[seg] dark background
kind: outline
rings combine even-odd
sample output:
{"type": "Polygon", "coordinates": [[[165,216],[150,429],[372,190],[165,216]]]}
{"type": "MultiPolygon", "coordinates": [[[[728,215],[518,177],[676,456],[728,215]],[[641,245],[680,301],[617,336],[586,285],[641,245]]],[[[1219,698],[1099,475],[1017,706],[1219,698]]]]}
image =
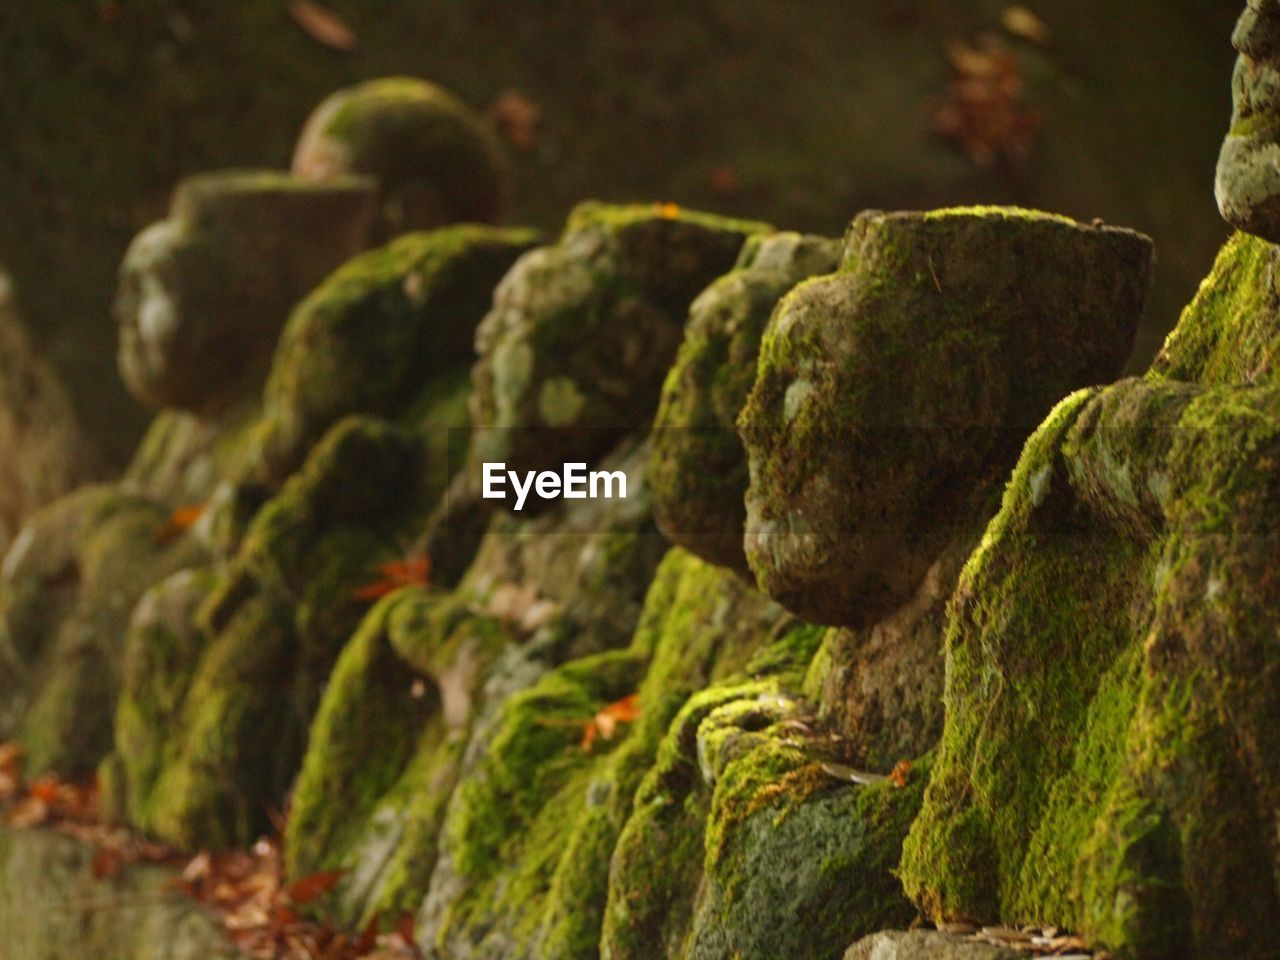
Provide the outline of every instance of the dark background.
{"type": "Polygon", "coordinates": [[[169,189],[183,175],[224,166],[287,166],[296,133],[312,106],[335,88],[375,75],[407,72],[444,84],[482,111],[500,100],[539,112],[531,137],[507,129],[516,177],[507,220],[555,229],[578,199],[661,200],[765,219],[783,227],[838,233],[859,209],[928,207],[968,202],[1015,202],[1143,229],[1158,242],[1158,283],[1134,363],[1148,360],[1227,235],[1212,202],[1212,168],[1230,113],[1231,26],[1244,4],[1219,0],[1042,0],[1026,4],[1051,32],[1035,38],[1001,26],[1008,4],[985,2],[715,0],[579,2],[367,2],[325,0],[356,35],[353,50],[328,48],[300,26],[284,0],[50,0],[40,3],[0,0],[0,261],[11,271],[33,332],[68,380],[89,433],[116,463],[125,457],[147,416],[118,385],[110,304],[118,262],[132,234],[164,213],[169,189]],[[985,156],[935,128],[957,112],[956,42],[991,45],[1024,88],[993,106],[993,126],[1012,126],[985,156]]]}

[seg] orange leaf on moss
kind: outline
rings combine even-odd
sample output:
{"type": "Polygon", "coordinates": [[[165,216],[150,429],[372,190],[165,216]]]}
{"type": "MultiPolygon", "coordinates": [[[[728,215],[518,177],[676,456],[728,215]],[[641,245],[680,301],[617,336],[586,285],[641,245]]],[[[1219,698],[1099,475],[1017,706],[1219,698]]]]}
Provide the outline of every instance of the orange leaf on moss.
{"type": "Polygon", "coordinates": [[[404,586],[413,585],[425,585],[429,582],[430,562],[428,557],[422,556],[403,561],[393,561],[382,564],[377,568],[380,578],[353,591],[352,595],[355,600],[371,601],[379,599],[404,586]]]}
{"type": "Polygon", "coordinates": [[[605,740],[612,739],[618,724],[634,722],[639,716],[640,708],[637,694],[631,694],[603,708],[595,714],[586,726],[582,742],[582,749],[589,752],[597,738],[605,740]]]}
{"type": "Polygon", "coordinates": [[[895,787],[904,788],[907,784],[912,765],[909,760],[903,759],[896,764],[888,775],[889,780],[893,783],[895,787]]]}

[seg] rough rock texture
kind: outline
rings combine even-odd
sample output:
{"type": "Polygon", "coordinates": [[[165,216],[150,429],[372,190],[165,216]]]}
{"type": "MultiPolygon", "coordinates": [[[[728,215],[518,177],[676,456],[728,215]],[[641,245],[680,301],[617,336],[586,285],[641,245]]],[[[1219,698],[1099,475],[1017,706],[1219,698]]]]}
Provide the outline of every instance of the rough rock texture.
{"type": "Polygon", "coordinates": [[[405,590],[372,609],[344,651],[318,711],[296,792],[287,841],[290,872],[298,877],[319,869],[350,868],[337,893],[340,915],[361,924],[380,911],[416,910],[436,873],[439,887],[461,885],[441,830],[450,796],[464,775],[473,777],[501,723],[506,697],[526,688],[559,662],[627,644],[663,545],[652,525],[643,479],[648,445],[629,443],[605,464],[628,471],[635,483],[630,500],[567,503],[532,520],[496,515],[464,582],[454,592],[405,590]]]}
{"type": "Polygon", "coordinates": [[[257,391],[280,329],[294,304],[330,271],[368,245],[374,186],[370,180],[351,177],[320,185],[269,171],[228,171],[188,178],[176,188],[168,217],[138,234],[124,258],[114,308],[118,331],[118,363],[121,375],[134,396],[151,405],[211,413],[257,391]]]}
{"type": "Polygon", "coordinates": [[[292,314],[276,349],[264,394],[262,423],[255,429],[255,466],[264,480],[277,483],[296,469],[313,443],[344,414],[360,413],[393,418],[441,433],[466,426],[467,373],[474,358],[475,328],[492,303],[493,289],[519,255],[532,246],[538,237],[533,231],[459,226],[408,235],[346,263],[305,299],[292,314]],[[441,405],[455,407],[450,417],[431,419],[441,405]]]}
{"type": "Polygon", "coordinates": [[[4,931],[5,960],[67,960],[71,958],[123,960],[235,960],[243,955],[227,940],[221,924],[190,899],[173,889],[173,873],[156,867],[130,867],[109,881],[95,877],[92,850],[55,832],[0,830],[0,930],[4,931]]]}
{"type": "Polygon", "coordinates": [[[739,422],[751,474],[747,503],[746,553],[762,588],[789,608],[819,623],[867,626],[910,599],[943,547],[965,524],[981,518],[989,481],[999,479],[1015,458],[1019,443],[1057,399],[1074,387],[1115,377],[1128,355],[1150,281],[1151,241],[1127,229],[1082,226],[1068,219],[1007,208],[967,208],[919,214],[863,213],[851,224],[839,273],[803,284],[781,302],[764,336],[755,385],[739,422]]]}
{"type": "Polygon", "coordinates": [[[339,422],[313,450],[302,470],[256,513],[237,551],[193,617],[203,639],[157,625],[167,644],[196,655],[161,656],[150,619],[141,613],[128,642],[145,648],[129,655],[132,670],[121,700],[117,725],[139,716],[142,735],[117,744],[123,769],[127,814],[134,824],[187,847],[220,846],[248,841],[267,825],[267,810],[280,805],[301,760],[306,731],[333,663],[365,610],[355,590],[378,577],[378,564],[402,557],[407,535],[425,512],[421,442],[415,435],[371,418],[348,418],[339,422]]]}
{"type": "Polygon", "coordinates": [[[1275,956],[1266,921],[1280,906],[1276,880],[1277,724],[1280,708],[1272,641],[1277,625],[1274,504],[1280,489],[1280,396],[1270,361],[1277,338],[1270,266],[1274,250],[1247,236],[1231,241],[1148,378],[1080,392],[1061,402],[1027,445],[1000,510],[964,571],[948,631],[947,718],[935,774],[903,854],[902,875],[908,891],[932,917],[1057,923],[1081,931],[1091,942],[1130,958],[1275,956]]]}
{"type": "Polygon", "coordinates": [[[419,230],[456,222],[495,222],[503,206],[508,170],[497,139],[484,121],[453,95],[431,83],[411,77],[391,77],[367,81],[328,96],[309,116],[293,154],[293,172],[310,181],[324,183],[347,174],[368,175],[379,184],[377,235],[385,239],[412,230],[419,230]]]}
{"type": "Polygon", "coordinates": [[[0,737],[20,739],[26,747],[29,767],[33,774],[51,770],[65,776],[82,776],[91,771],[111,746],[111,723],[118,686],[124,632],[135,602],[148,586],[172,572],[203,561],[205,549],[190,532],[166,533],[167,510],[151,501],[107,486],[90,486],[58,499],[33,515],[7,553],[0,574],[0,681],[4,705],[0,713],[0,737]]]}
{"type": "Polygon", "coordinates": [[[1232,79],[1233,114],[1231,128],[1222,146],[1218,162],[1215,190],[1219,208],[1225,220],[1241,230],[1273,242],[1280,241],[1280,8],[1265,0],[1251,1],[1238,23],[1231,41],[1239,54],[1232,79]]]}
{"type": "Polygon", "coordinates": [[[539,469],[569,461],[593,461],[613,446],[621,436],[649,424],[662,383],[679,344],[689,304],[706,285],[732,267],[747,236],[768,230],[765,225],[682,211],[672,205],[607,206],[588,202],[573,210],[559,243],[526,253],[496,289],[493,308],[478,330],[472,423],[479,431],[474,453],[479,460],[508,463],[509,469],[539,469]]]}
{"type": "Polygon", "coordinates": [[[926,574],[916,594],[896,610],[867,628],[829,628],[806,676],[804,691],[818,706],[819,715],[848,738],[851,750],[863,765],[871,769],[889,769],[899,760],[920,756],[933,748],[941,732],[943,719],[942,695],[945,665],[943,643],[947,621],[947,606],[966,558],[979,541],[977,530],[962,531],[945,547],[926,574]]]}
{"type": "Polygon", "coordinates": [[[745,511],[743,501],[748,479],[746,459],[736,428],[737,418],[754,382],[758,349],[764,328],[779,299],[802,279],[834,270],[839,258],[839,241],[808,235],[781,233],[749,239],[734,269],[714,282],[692,303],[682,345],[664,384],[654,430],[654,455],[649,478],[655,492],[655,515],[660,528],[671,541],[712,562],[748,572],[742,542],[745,511]]]}
{"type": "Polygon", "coordinates": [[[686,698],[713,677],[740,667],[781,611],[733,579],[682,553],[670,554],[658,571],[629,647],[573,660],[541,677],[535,685],[500,704],[488,735],[468,750],[479,754],[450,804],[442,838],[441,860],[420,918],[419,933],[451,956],[585,957],[594,955],[598,943],[614,842],[631,808],[631,799],[671,718],[686,698]],[[584,732],[595,710],[636,693],[640,718],[584,749],[584,732]]]}
{"type": "Polygon", "coordinates": [[[844,955],[844,960],[1019,960],[1027,955],[1020,952],[982,943],[969,942],[944,933],[933,931],[886,931],[871,935],[855,943],[844,955]]]}
{"type": "Polygon", "coordinates": [[[90,447],[82,435],[70,399],[54,370],[34,349],[18,309],[13,283],[0,265],[0,556],[6,551],[24,520],[37,508],[71,489],[89,476],[94,462],[90,447]]]}

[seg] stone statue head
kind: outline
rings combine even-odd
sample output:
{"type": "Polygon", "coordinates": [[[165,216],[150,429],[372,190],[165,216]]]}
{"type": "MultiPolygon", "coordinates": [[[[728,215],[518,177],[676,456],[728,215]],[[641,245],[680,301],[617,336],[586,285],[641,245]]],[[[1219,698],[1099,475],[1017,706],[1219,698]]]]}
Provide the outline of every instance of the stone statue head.
{"type": "Polygon", "coordinates": [[[1221,215],[1234,227],[1272,242],[1280,242],[1280,0],[1250,0],[1233,33],[1233,44],[1239,54],[1233,76],[1233,124],[1222,146],[1217,169],[1215,191],[1221,215]]]}

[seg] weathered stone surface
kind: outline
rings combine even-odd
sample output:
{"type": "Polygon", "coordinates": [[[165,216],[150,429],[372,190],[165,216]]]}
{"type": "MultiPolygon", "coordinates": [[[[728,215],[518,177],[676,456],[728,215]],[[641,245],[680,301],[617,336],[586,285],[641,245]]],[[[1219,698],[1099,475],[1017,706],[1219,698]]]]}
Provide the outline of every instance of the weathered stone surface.
{"type": "Polygon", "coordinates": [[[1023,437],[1068,389],[1115,376],[1129,352],[1149,284],[1151,241],[1124,229],[1082,226],[1064,218],[1005,208],[967,208],[920,214],[864,213],[855,220],[846,239],[844,265],[837,274],[801,285],[779,305],[764,336],[756,382],[739,422],[750,466],[745,545],[748,559],[762,587],[792,610],[817,622],[854,626],[871,624],[909,599],[947,541],[987,516],[985,501],[1014,458],[1023,437]]]}
{"type": "Polygon", "coordinates": [[[424,514],[421,441],[413,434],[371,418],[341,420],[312,450],[305,465],[255,514],[234,557],[225,566],[193,617],[201,636],[188,638],[183,630],[160,641],[144,616],[130,642],[147,646],[128,674],[117,723],[141,716],[145,735],[116,745],[147,748],[122,755],[129,819],[136,825],[187,847],[216,847],[248,842],[267,826],[266,811],[279,806],[298,769],[308,728],[329,671],[366,609],[354,591],[378,577],[378,564],[403,557],[403,543],[424,514]],[[182,647],[187,653],[164,658],[157,644],[182,647]]]}
{"type": "Polygon", "coordinates": [[[211,414],[256,392],[288,312],[325,275],[368,244],[375,186],[365,178],[347,178],[319,185],[270,171],[227,171],[188,178],[176,188],[168,218],[145,229],[132,243],[122,265],[114,309],[118,330],[118,363],[121,376],[135,397],[151,405],[211,414]]]}
{"type": "MultiPolygon", "coordinates": [[[[327,279],[293,311],[277,346],[264,393],[262,422],[255,428],[252,455],[258,478],[276,484],[296,470],[314,442],[342,416],[357,413],[396,419],[437,434],[437,467],[448,478],[447,431],[454,429],[465,444],[467,373],[474,359],[475,328],[492,303],[493,289],[518,256],[536,243],[534,231],[473,226],[458,226],[408,235],[348,262],[327,279]]],[[[456,452],[455,470],[463,460],[464,446],[456,452]]]]}
{"type": "Polygon", "coordinates": [[[194,901],[173,889],[174,872],[156,867],[130,867],[108,881],[94,877],[93,850],[54,832],[0,830],[0,930],[4,931],[5,960],[195,960],[235,960],[242,955],[228,940],[220,923],[194,901]]]}
{"type": "Polygon", "coordinates": [[[677,349],[690,302],[705,286],[732,267],[747,236],[768,230],[765,225],[682,211],[670,205],[616,207],[587,203],[573,210],[559,243],[532,251],[521,258],[495,291],[493,308],[479,327],[472,422],[479,431],[473,453],[478,460],[507,463],[510,470],[542,469],[568,461],[595,461],[622,437],[650,423],[664,378],[677,349]]]}
{"type": "Polygon", "coordinates": [[[931,917],[1051,923],[1080,931],[1090,942],[1126,957],[1271,957],[1268,918],[1280,907],[1275,871],[1273,812],[1277,803],[1280,699],[1271,640],[1277,628],[1274,504],[1280,488],[1280,400],[1274,371],[1246,362],[1273,333],[1248,301],[1269,302],[1268,273],[1235,269],[1270,261],[1253,238],[1233,240],[1149,377],[1077,393],[1061,403],[1027,444],[1003,504],[962,576],[948,633],[947,716],[936,772],[903,853],[902,875],[907,889],[931,917]]]}
{"type": "Polygon", "coordinates": [[[1270,3],[1250,4],[1238,22],[1232,40],[1239,54],[1232,79],[1233,112],[1231,128],[1223,143],[1218,162],[1215,191],[1221,215],[1236,228],[1273,242],[1280,241],[1280,8],[1270,3]]]}
{"type": "Polygon", "coordinates": [[[418,925],[424,942],[435,943],[450,956],[590,957],[597,953],[614,841],[630,812],[635,789],[653,759],[666,727],[686,698],[709,680],[740,669],[780,617],[780,609],[731,575],[676,550],[660,566],[628,649],[573,660],[543,675],[534,686],[498,705],[489,735],[472,743],[481,748],[450,806],[441,845],[441,859],[418,925]],[[637,695],[638,717],[585,750],[582,737],[594,711],[633,693],[637,695]]]}
{"type": "Polygon", "coordinates": [[[844,960],[1019,960],[1027,954],[993,945],[963,940],[945,933],[933,931],[886,931],[871,935],[855,943],[844,955],[844,960]]]}
{"type": "Polygon", "coordinates": [[[966,558],[977,543],[977,535],[958,537],[946,546],[925,575],[916,594],[902,606],[868,628],[830,628],[806,676],[805,691],[818,706],[819,715],[847,738],[861,763],[871,769],[889,769],[899,760],[919,756],[934,748],[943,725],[944,640],[947,622],[947,606],[966,558]]]}
{"type": "Polygon", "coordinates": [[[82,435],[69,397],[54,370],[35,352],[19,313],[13,283],[0,265],[0,556],[8,548],[24,520],[35,510],[89,477],[93,459],[89,444],[82,435]]]}
{"type": "Polygon", "coordinates": [[[189,533],[166,534],[167,509],[151,501],[107,486],[85,487],[42,508],[25,525],[0,566],[0,656],[6,668],[0,672],[4,704],[0,735],[23,741],[31,773],[53,771],[67,777],[90,773],[110,747],[112,717],[120,681],[119,666],[125,629],[136,600],[151,584],[177,570],[204,562],[205,548],[189,533]]]}
{"type": "Polygon", "coordinates": [[[713,562],[748,572],[742,545],[747,480],[746,457],[736,430],[737,418],[754,382],[758,350],[764,327],[779,299],[802,279],[836,269],[840,243],[831,239],[791,232],[750,238],[734,269],[707,288],[692,304],[680,350],[664,384],[654,430],[654,455],[649,478],[655,492],[655,515],[660,528],[670,540],[713,562]]]}
{"type": "MultiPolygon", "coordinates": [[[[455,865],[470,841],[452,839],[441,833],[455,787],[482,792],[493,741],[506,722],[508,699],[533,686],[559,663],[628,644],[654,567],[666,548],[652,524],[644,483],[647,444],[631,442],[604,463],[627,472],[633,481],[628,500],[567,502],[532,519],[496,516],[464,581],[454,592],[403,590],[370,611],[338,661],[311,731],[286,842],[291,873],[297,877],[321,869],[349,869],[337,892],[339,914],[357,925],[381,911],[417,910],[431,885],[437,897],[474,907],[474,878],[455,865]]],[[[524,868],[510,835],[509,873],[524,868]]],[[[581,727],[556,730],[556,737],[581,737],[581,727]]],[[[523,907],[535,911],[538,902],[531,898],[523,907]]],[[[598,879],[603,884],[603,866],[597,857],[598,879]]]]}
{"type": "Polygon", "coordinates": [[[495,222],[501,214],[508,172],[500,146],[485,122],[457,98],[434,84],[411,77],[391,77],[368,81],[332,94],[316,107],[304,126],[293,157],[293,172],[308,181],[324,183],[346,174],[368,175],[379,183],[377,234],[385,240],[407,231],[426,229],[456,222],[495,222]]]}

